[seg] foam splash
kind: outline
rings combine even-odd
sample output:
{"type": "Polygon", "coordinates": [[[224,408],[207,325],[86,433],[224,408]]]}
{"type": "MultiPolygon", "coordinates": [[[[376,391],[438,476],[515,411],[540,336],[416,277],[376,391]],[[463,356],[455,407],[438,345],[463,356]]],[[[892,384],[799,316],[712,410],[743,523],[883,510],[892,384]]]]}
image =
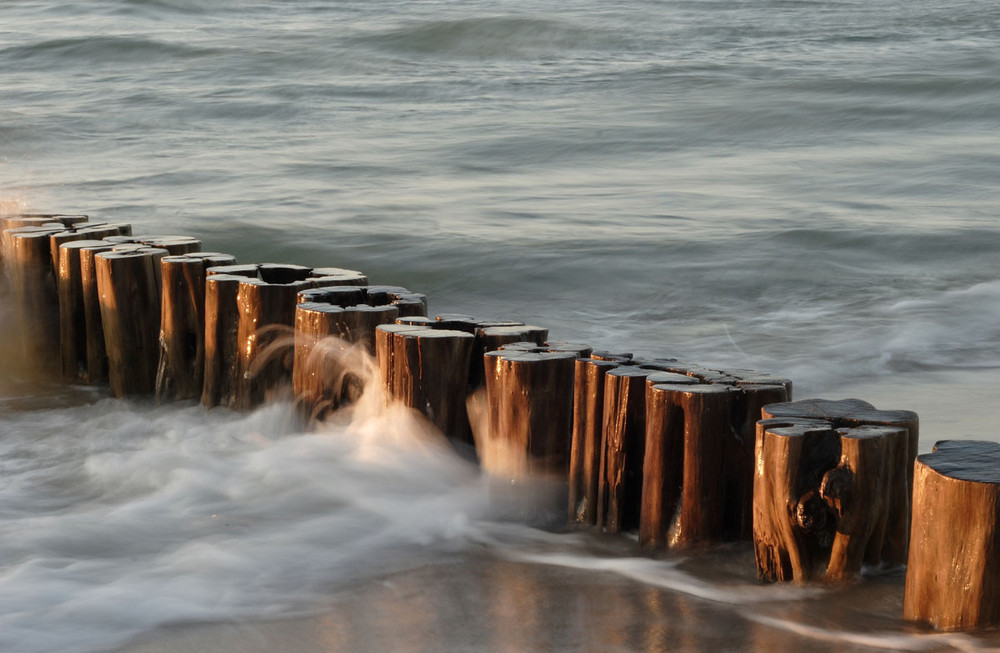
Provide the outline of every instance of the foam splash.
{"type": "Polygon", "coordinates": [[[330,425],[316,434],[284,433],[291,409],[288,404],[273,405],[246,416],[197,408],[152,410],[106,399],[87,407],[16,414],[0,424],[0,639],[0,650],[34,652],[103,650],[160,624],[293,613],[317,605],[328,592],[355,580],[419,564],[461,547],[467,523],[482,513],[486,500],[476,470],[430,437],[408,410],[386,410],[373,417],[361,410],[344,425],[330,425]]]}

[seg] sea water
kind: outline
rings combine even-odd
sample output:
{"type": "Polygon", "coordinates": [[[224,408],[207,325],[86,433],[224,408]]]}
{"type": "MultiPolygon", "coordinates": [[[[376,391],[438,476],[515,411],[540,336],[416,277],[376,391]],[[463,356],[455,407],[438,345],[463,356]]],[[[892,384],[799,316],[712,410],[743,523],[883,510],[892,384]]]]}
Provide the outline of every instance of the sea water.
{"type": "MultiPolygon", "coordinates": [[[[774,372],[794,379],[797,397],[862,397],[881,407],[917,410],[922,420],[922,451],[944,438],[999,439],[994,429],[1000,348],[1000,272],[997,268],[1000,153],[1000,13],[992,2],[751,0],[477,1],[100,0],[72,3],[8,0],[0,3],[0,202],[5,210],[70,212],[134,224],[136,232],[190,234],[243,260],[346,267],[429,295],[431,311],[517,319],[549,328],[553,337],[617,351],[774,372]]],[[[385,648],[403,595],[429,616],[408,650],[500,650],[505,630],[537,633],[520,648],[660,649],[767,648],[774,645],[927,649],[987,645],[990,638],[929,639],[898,624],[899,573],[845,593],[757,586],[746,550],[658,561],[635,558],[632,544],[547,532],[497,514],[479,472],[441,447],[413,416],[380,409],[345,416],[319,433],[299,433],[282,403],[247,415],[110,400],[102,392],[33,380],[7,343],[0,393],[0,651],[99,651],[138,641],[171,624],[285,618],[325,611],[347,650],[385,648]],[[531,623],[532,604],[551,620],[531,623]],[[608,614],[605,595],[625,607],[608,614]]]]}

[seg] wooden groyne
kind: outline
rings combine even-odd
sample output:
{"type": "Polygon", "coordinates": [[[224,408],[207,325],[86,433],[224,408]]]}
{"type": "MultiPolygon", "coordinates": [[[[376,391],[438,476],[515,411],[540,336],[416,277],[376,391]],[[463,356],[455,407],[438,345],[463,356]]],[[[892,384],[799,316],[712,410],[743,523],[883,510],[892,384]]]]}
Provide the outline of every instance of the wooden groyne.
{"type": "Polygon", "coordinates": [[[879,410],[863,400],[793,400],[791,380],[751,370],[716,370],[669,358],[643,358],[550,339],[548,329],[512,320],[429,314],[427,296],[399,286],[372,285],[362,272],[331,267],[239,262],[230,254],[202,251],[201,242],[193,237],[134,234],[128,224],[92,222],[82,215],[33,214],[0,217],[0,283],[17,308],[24,353],[41,371],[72,382],[106,386],[114,397],[152,397],[159,403],[186,401],[247,411],[277,397],[292,399],[306,423],[315,423],[359,398],[367,381],[351,356],[374,358],[384,395],[420,413],[459,450],[491,470],[490,447],[505,452],[504,474],[554,478],[562,490],[561,505],[571,526],[609,533],[637,532],[639,547],[653,553],[738,541],[753,542],[758,575],[766,582],[839,582],[860,577],[865,569],[907,565],[904,617],[945,630],[1000,625],[1000,568],[995,562],[1000,480],[1000,444],[943,442],[932,453],[918,458],[919,419],[913,411],[879,410]]]}

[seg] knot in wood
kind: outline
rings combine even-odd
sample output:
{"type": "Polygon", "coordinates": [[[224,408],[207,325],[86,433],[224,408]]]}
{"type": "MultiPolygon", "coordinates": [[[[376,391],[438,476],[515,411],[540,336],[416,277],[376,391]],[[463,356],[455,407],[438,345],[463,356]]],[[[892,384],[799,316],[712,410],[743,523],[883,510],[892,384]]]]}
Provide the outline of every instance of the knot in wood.
{"type": "Polygon", "coordinates": [[[838,516],[842,516],[850,507],[854,476],[850,469],[840,466],[826,472],[822,479],[819,490],[820,495],[825,501],[828,506],[836,512],[838,516]]]}
{"type": "Polygon", "coordinates": [[[819,533],[828,529],[829,523],[829,508],[816,490],[812,490],[801,497],[794,507],[794,519],[799,528],[808,533],[819,533]]]}

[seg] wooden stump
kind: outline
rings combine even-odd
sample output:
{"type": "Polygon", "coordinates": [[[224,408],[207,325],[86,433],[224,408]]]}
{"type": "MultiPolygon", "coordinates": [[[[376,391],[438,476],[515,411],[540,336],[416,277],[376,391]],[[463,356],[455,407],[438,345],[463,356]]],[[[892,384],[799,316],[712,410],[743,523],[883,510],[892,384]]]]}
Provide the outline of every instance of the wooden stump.
{"type": "Polygon", "coordinates": [[[305,289],[299,292],[296,299],[297,303],[312,303],[331,304],[336,306],[345,307],[353,306],[365,303],[366,295],[364,288],[351,286],[334,286],[305,289]]]}
{"type": "Polygon", "coordinates": [[[86,342],[86,383],[98,384],[108,380],[108,362],[101,311],[100,294],[98,288],[97,266],[95,256],[99,253],[114,250],[115,246],[105,241],[103,243],[79,247],[80,272],[85,320],[86,342]]]}
{"type": "Polygon", "coordinates": [[[724,511],[723,518],[725,539],[730,541],[753,539],[753,489],[755,461],[756,424],[761,418],[763,406],[787,400],[789,386],[783,385],[752,384],[741,382],[734,388],[733,399],[732,429],[726,442],[725,453],[725,470],[724,511]]]}
{"type": "Polygon", "coordinates": [[[731,388],[720,385],[664,385],[650,386],[646,399],[646,443],[644,459],[641,516],[639,540],[641,546],[650,548],[671,547],[683,548],[719,541],[723,534],[724,460],[725,442],[731,430],[730,418],[733,400],[731,388]]]}
{"type": "Polygon", "coordinates": [[[500,350],[486,353],[486,393],[489,437],[506,444],[512,455],[519,459],[523,457],[525,471],[530,475],[566,477],[572,425],[574,369],[577,356],[575,352],[529,352],[500,350]]]}
{"type": "Polygon", "coordinates": [[[315,287],[364,286],[368,286],[368,280],[367,276],[358,271],[336,268],[316,268],[311,270],[309,278],[315,287]]]}
{"type": "Polygon", "coordinates": [[[261,265],[261,279],[246,278],[240,281],[237,296],[239,317],[238,328],[238,371],[236,389],[236,409],[249,410],[278,395],[283,387],[291,383],[294,354],[294,342],[292,333],[295,317],[296,295],[310,285],[304,280],[295,280],[294,265],[287,270],[270,269],[267,273],[261,265]],[[283,280],[276,282],[266,282],[263,277],[283,280]]]}
{"type": "Polygon", "coordinates": [[[87,215],[77,214],[36,214],[26,213],[0,217],[0,231],[25,227],[50,225],[57,224],[64,227],[68,227],[82,223],[88,222],[89,218],[87,215]]]}
{"type": "Polygon", "coordinates": [[[166,250],[169,256],[177,256],[201,251],[202,245],[201,241],[196,238],[188,236],[164,235],[145,235],[134,237],[134,241],[148,247],[153,247],[166,250]]]}
{"type": "Polygon", "coordinates": [[[982,441],[943,441],[936,444],[932,453],[920,455],[916,460],[914,481],[913,514],[903,607],[903,619],[924,623],[943,630],[995,627],[1000,623],[1000,529],[1000,444],[982,441]]]}
{"type": "Polygon", "coordinates": [[[466,388],[473,335],[459,331],[393,324],[378,326],[376,330],[377,359],[382,379],[389,396],[422,413],[452,441],[471,444],[471,433],[466,410],[466,388]]]}
{"type": "MultiPolygon", "coordinates": [[[[234,408],[236,401],[237,378],[239,371],[239,313],[237,298],[240,282],[249,277],[232,274],[212,273],[213,267],[207,271],[204,302],[205,318],[205,361],[201,404],[207,408],[219,406],[234,408]]],[[[228,268],[236,266],[222,266],[228,268]]]]}
{"type": "Polygon", "coordinates": [[[160,314],[160,292],[157,282],[160,259],[168,253],[164,249],[146,248],[132,251],[106,251],[95,254],[98,289],[112,395],[120,398],[150,394],[155,390],[160,314]]]}
{"type": "Polygon", "coordinates": [[[818,493],[824,474],[837,465],[840,457],[839,439],[831,424],[825,421],[805,418],[783,419],[760,420],[757,427],[756,450],[757,469],[754,480],[754,505],[753,525],[755,552],[759,578],[768,581],[791,581],[804,582],[812,578],[818,565],[832,542],[833,520],[829,509],[818,493]]]}
{"type": "Polygon", "coordinates": [[[544,343],[548,337],[548,328],[525,325],[491,326],[482,326],[474,329],[475,339],[470,367],[469,382],[470,392],[484,385],[484,361],[483,357],[486,352],[498,350],[504,345],[516,342],[533,342],[539,344],[544,343]]]}
{"type": "Polygon", "coordinates": [[[364,389],[364,381],[352,368],[353,358],[349,354],[349,348],[360,346],[368,355],[375,355],[375,331],[378,326],[393,323],[399,313],[393,305],[377,306],[359,305],[346,308],[330,304],[308,302],[296,305],[295,337],[295,356],[293,366],[293,390],[303,413],[311,422],[323,419],[329,412],[357,398],[364,389]]]}
{"type": "Polygon", "coordinates": [[[120,223],[112,224],[103,224],[83,223],[71,228],[51,234],[49,238],[49,244],[53,268],[58,274],[59,258],[59,247],[65,243],[80,240],[101,240],[111,236],[121,235],[132,230],[130,225],[120,223]]]}
{"type": "MultiPolygon", "coordinates": [[[[837,429],[841,450],[840,465],[825,473],[820,486],[820,495],[832,509],[837,521],[825,580],[838,582],[860,574],[864,561],[880,562],[890,516],[891,483],[894,477],[895,451],[907,449],[907,432],[905,428],[864,425],[858,427],[837,429]]],[[[899,477],[903,477],[903,470],[899,470],[899,477]]]]}
{"type": "Polygon", "coordinates": [[[80,252],[85,248],[94,251],[107,251],[111,246],[99,240],[77,240],[61,244],[58,253],[57,285],[59,310],[59,335],[62,378],[74,382],[94,383],[104,379],[106,363],[102,363],[92,374],[88,361],[88,322],[96,322],[95,329],[99,330],[101,355],[104,359],[103,330],[100,324],[100,310],[96,284],[96,276],[92,277],[92,288],[87,288],[84,283],[80,252]],[[88,320],[87,292],[92,293],[90,309],[95,315],[88,320]]]}
{"type": "Polygon", "coordinates": [[[598,489],[600,480],[605,386],[605,380],[608,372],[618,367],[619,363],[611,360],[588,358],[580,358],[575,361],[573,420],[570,454],[569,483],[569,521],[596,526],[598,513],[598,489]]]}
{"type": "Polygon", "coordinates": [[[7,271],[7,281],[12,289],[18,315],[22,345],[26,357],[34,362],[35,368],[45,374],[57,374],[60,366],[59,341],[59,313],[55,278],[49,247],[49,236],[65,228],[61,226],[54,227],[24,228],[5,231],[4,258],[7,271]]]}
{"type": "Polygon", "coordinates": [[[897,452],[898,458],[893,468],[905,470],[903,474],[895,474],[890,483],[890,520],[881,559],[886,565],[897,565],[906,563],[909,531],[910,497],[912,492],[913,468],[919,441],[919,420],[916,412],[901,410],[878,410],[870,403],[856,399],[836,400],[811,399],[800,401],[766,405],[762,412],[763,418],[780,417],[803,417],[827,420],[838,428],[867,425],[903,427],[907,429],[908,434],[905,452],[897,452]]]}
{"type": "Polygon", "coordinates": [[[643,462],[645,451],[645,415],[646,379],[651,372],[635,366],[626,366],[610,370],[605,377],[604,385],[605,405],[604,403],[598,503],[597,526],[610,534],[638,528],[642,498],[643,462]]]}
{"type": "Polygon", "coordinates": [[[236,258],[226,253],[198,253],[164,257],[161,261],[162,290],[159,359],[156,383],[156,401],[200,399],[202,395],[205,365],[205,289],[206,269],[213,266],[236,263],[236,258]]]}

